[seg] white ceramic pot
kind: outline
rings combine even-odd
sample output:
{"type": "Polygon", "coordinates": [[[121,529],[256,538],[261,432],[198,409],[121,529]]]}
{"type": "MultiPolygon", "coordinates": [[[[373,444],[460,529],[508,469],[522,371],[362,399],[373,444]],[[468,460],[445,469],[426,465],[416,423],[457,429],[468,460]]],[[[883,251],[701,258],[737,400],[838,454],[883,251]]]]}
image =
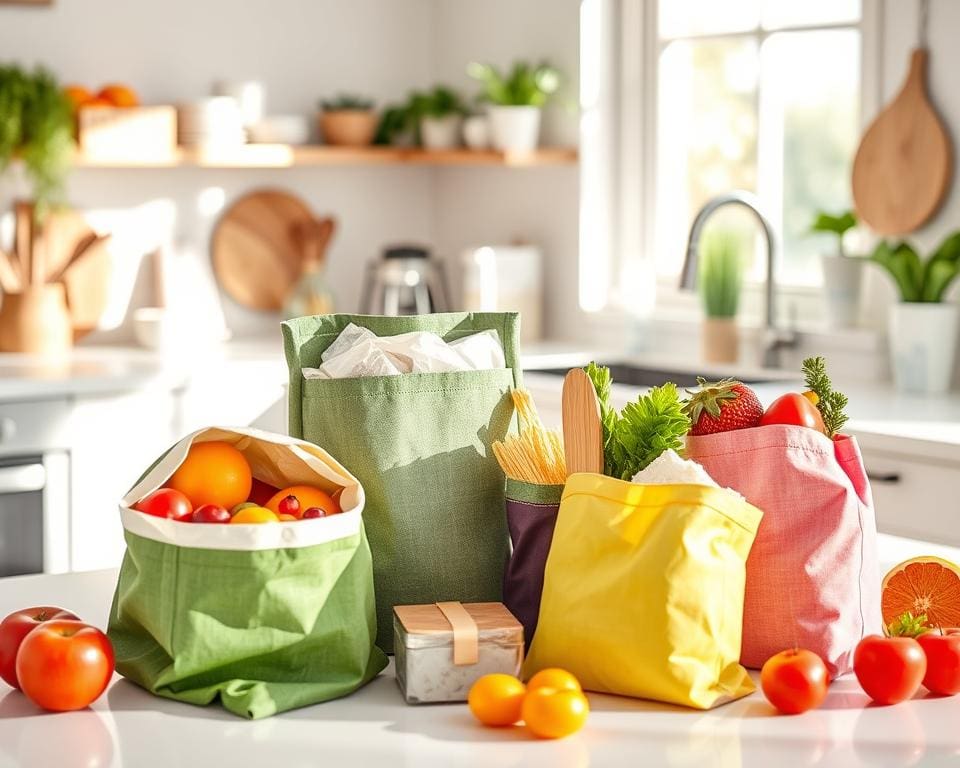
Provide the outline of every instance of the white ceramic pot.
{"type": "Polygon", "coordinates": [[[896,385],[899,390],[912,393],[937,394],[946,392],[949,388],[953,372],[957,342],[960,307],[951,303],[917,303],[897,303],[891,307],[889,323],[889,335],[891,362],[896,385]]]}
{"type": "Polygon", "coordinates": [[[834,255],[821,255],[821,263],[827,318],[831,328],[849,328],[858,325],[861,297],[861,292],[864,258],[834,255]]]}
{"type": "Polygon", "coordinates": [[[488,113],[490,124],[491,143],[495,149],[506,152],[519,153],[533,152],[537,148],[541,113],[540,108],[531,106],[490,106],[488,113]]]}
{"type": "Polygon", "coordinates": [[[421,119],[420,126],[421,140],[425,148],[431,150],[443,150],[456,148],[459,144],[462,119],[460,115],[453,114],[439,118],[435,117],[425,117],[421,119]]]}
{"type": "Polygon", "coordinates": [[[464,143],[472,150],[486,150],[489,146],[489,119],[484,115],[474,115],[466,118],[463,122],[462,130],[464,143]]]}

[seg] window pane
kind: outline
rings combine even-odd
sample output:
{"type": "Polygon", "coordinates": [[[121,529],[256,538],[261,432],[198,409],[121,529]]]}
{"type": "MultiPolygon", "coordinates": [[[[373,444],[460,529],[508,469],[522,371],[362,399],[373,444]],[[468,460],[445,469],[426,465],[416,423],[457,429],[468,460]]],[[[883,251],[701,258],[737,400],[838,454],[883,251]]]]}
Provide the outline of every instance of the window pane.
{"type": "Polygon", "coordinates": [[[853,23],[860,20],[861,12],[861,0],[764,0],[762,14],[763,27],[767,29],[775,29],[793,26],[804,26],[843,23],[853,23]]]}
{"type": "Polygon", "coordinates": [[[658,0],[658,25],[660,38],[669,38],[745,31],[756,29],[760,22],[761,0],[679,0],[658,0]]]}
{"type": "Polygon", "coordinates": [[[762,80],[760,110],[761,139],[759,150],[759,192],[784,243],[778,278],[791,284],[818,284],[820,279],[817,255],[832,245],[829,238],[812,236],[809,230],[815,211],[821,209],[836,212],[850,208],[850,173],[859,133],[859,32],[850,30],[777,33],[766,40],[761,51],[762,80]]]}
{"type": "MultiPolygon", "coordinates": [[[[665,47],[659,62],[658,97],[656,220],[656,250],[659,273],[669,275],[678,275],[682,264],[686,238],[692,218],[707,200],[716,195],[735,189],[755,190],[757,178],[757,84],[759,72],[759,53],[756,41],[752,37],[721,40],[676,41],[665,47]]],[[[727,208],[716,216],[712,223],[744,233],[745,247],[751,243],[756,227],[739,208],[727,208]]]]}

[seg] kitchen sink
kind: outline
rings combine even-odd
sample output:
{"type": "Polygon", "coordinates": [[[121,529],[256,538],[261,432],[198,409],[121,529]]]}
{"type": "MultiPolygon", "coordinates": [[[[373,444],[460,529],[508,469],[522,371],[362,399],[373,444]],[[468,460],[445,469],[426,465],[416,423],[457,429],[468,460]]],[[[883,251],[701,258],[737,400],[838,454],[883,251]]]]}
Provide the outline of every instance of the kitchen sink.
{"type": "MultiPolygon", "coordinates": [[[[655,367],[645,367],[624,363],[601,363],[609,368],[614,383],[624,385],[639,387],[648,387],[657,386],[669,381],[674,383],[681,388],[695,387],[697,383],[697,374],[686,371],[681,371],[655,367]]],[[[546,369],[527,369],[532,373],[565,376],[570,368],[548,368],[546,369]]],[[[747,377],[740,378],[745,384],[759,384],[775,380],[768,378],[747,377]]],[[[719,379],[724,376],[713,376],[712,378],[719,379]]]]}

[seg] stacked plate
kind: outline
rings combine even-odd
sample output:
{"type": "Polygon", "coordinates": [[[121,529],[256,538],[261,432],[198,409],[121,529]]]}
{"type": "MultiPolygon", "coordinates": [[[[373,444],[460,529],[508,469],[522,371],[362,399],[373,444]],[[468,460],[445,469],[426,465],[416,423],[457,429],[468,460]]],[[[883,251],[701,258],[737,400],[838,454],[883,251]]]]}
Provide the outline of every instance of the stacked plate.
{"type": "Polygon", "coordinates": [[[243,123],[243,116],[238,100],[232,97],[218,96],[181,105],[178,109],[178,136],[180,145],[199,146],[233,147],[244,144],[246,139],[243,123]]]}

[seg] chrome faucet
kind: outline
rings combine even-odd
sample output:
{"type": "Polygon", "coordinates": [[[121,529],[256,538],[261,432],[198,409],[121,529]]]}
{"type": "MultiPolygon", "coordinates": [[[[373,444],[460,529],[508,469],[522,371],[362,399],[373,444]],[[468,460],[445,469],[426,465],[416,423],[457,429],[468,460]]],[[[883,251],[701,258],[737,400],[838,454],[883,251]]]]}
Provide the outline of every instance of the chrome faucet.
{"type": "Polygon", "coordinates": [[[772,227],[766,217],[761,213],[756,196],[746,191],[736,190],[710,199],[695,216],[690,229],[685,259],[681,275],[680,288],[690,290],[696,287],[698,270],[699,244],[706,221],[717,209],[730,204],[743,205],[756,216],[763,230],[767,247],[767,274],[765,290],[766,307],[762,363],[764,367],[778,367],[780,348],[791,348],[797,345],[796,333],[791,329],[778,329],[776,323],[775,256],[775,240],[772,227]]]}

